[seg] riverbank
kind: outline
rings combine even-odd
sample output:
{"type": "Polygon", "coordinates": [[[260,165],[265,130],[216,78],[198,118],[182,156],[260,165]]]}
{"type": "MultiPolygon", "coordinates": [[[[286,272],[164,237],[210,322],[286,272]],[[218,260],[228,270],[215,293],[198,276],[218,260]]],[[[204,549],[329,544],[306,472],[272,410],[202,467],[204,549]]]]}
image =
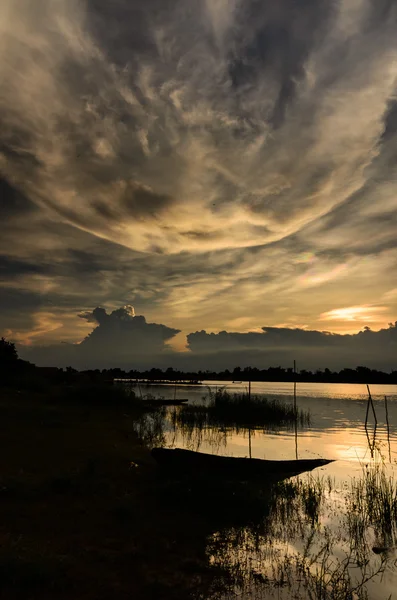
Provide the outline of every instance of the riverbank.
{"type": "Polygon", "coordinates": [[[132,423],[139,409],[132,407],[81,406],[75,403],[60,402],[55,394],[37,394],[2,390],[0,405],[0,475],[1,528],[0,573],[1,597],[38,599],[71,598],[78,600],[117,598],[151,598],[175,600],[193,598],[210,589],[214,581],[214,571],[209,567],[205,554],[204,524],[200,524],[197,516],[173,506],[164,495],[165,482],[159,478],[154,464],[146,448],[141,445],[133,431],[132,423]]]}

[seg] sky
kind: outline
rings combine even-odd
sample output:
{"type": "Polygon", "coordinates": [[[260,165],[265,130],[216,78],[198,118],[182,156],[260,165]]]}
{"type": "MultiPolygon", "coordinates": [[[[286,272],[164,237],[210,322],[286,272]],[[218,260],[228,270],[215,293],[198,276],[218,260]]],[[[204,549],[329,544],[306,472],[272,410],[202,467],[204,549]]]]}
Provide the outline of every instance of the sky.
{"type": "Polygon", "coordinates": [[[0,10],[0,334],[17,343],[20,355],[40,364],[92,366],[152,364],[196,367],[287,364],[297,355],[305,367],[355,366],[360,360],[373,367],[397,368],[397,308],[397,0],[112,0],[2,0],[0,10]]]}

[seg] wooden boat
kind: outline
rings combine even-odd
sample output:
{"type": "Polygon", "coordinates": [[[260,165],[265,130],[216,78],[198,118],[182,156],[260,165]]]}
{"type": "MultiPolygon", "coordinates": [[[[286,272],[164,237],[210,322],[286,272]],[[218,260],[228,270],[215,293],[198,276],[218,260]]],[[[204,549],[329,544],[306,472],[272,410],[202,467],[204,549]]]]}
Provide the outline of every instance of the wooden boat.
{"type": "Polygon", "coordinates": [[[285,479],[326,465],[334,461],[325,459],[279,460],[268,460],[221,456],[208,454],[182,449],[155,448],[150,452],[160,467],[182,474],[213,476],[228,479],[237,479],[241,481],[258,478],[268,478],[272,481],[285,479]]]}
{"type": "Polygon", "coordinates": [[[170,399],[156,398],[154,399],[143,399],[143,403],[146,405],[155,406],[176,406],[181,405],[189,401],[187,400],[189,399],[170,399]]]}

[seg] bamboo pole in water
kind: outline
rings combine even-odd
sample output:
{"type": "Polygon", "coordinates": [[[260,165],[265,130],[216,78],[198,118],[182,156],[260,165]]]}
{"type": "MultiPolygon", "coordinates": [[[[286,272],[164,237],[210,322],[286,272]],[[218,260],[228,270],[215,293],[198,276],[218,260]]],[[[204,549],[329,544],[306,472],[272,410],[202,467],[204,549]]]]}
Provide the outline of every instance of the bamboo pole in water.
{"type": "Polygon", "coordinates": [[[367,427],[368,419],[369,407],[371,404],[373,415],[374,415],[375,425],[376,427],[377,425],[377,419],[374,405],[369,386],[367,383],[368,396],[368,400],[366,414],[365,427],[367,427]]]}
{"type": "MultiPolygon", "coordinates": [[[[251,427],[249,427],[249,432],[248,430],[249,438],[249,457],[250,459],[252,458],[252,454],[251,437],[251,427]]],[[[251,380],[249,380],[248,385],[248,399],[250,402],[251,398],[251,380]]]]}
{"type": "Polygon", "coordinates": [[[391,457],[390,435],[390,428],[389,424],[388,411],[387,397],[386,395],[384,396],[385,402],[386,419],[387,429],[387,438],[388,444],[389,460],[390,464],[392,462],[391,457]]]}
{"type": "Polygon", "coordinates": [[[297,411],[296,394],[296,362],[294,359],[294,404],[295,418],[297,415],[297,411]]]}
{"type": "Polygon", "coordinates": [[[370,439],[367,427],[365,427],[366,436],[367,438],[368,446],[370,450],[371,459],[375,458],[374,457],[374,452],[376,445],[376,439],[377,425],[375,424],[373,433],[372,442],[370,439]]]}
{"type": "Polygon", "coordinates": [[[296,360],[294,360],[294,410],[295,422],[294,427],[295,425],[295,452],[296,458],[298,461],[298,438],[297,417],[298,419],[297,410],[296,389],[296,360]]]}

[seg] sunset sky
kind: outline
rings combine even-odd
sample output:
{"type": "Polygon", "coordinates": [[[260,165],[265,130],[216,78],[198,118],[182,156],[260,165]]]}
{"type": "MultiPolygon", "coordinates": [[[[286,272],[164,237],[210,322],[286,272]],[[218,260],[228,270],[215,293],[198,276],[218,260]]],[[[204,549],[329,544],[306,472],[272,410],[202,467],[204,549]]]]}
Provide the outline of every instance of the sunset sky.
{"type": "MultiPolygon", "coordinates": [[[[94,329],[109,353],[125,344],[124,355],[138,353],[137,342],[150,352],[158,331],[164,347],[154,345],[154,354],[166,351],[170,356],[195,352],[186,336],[197,331],[246,333],[247,348],[257,348],[257,335],[266,336],[262,328],[290,329],[356,333],[367,326],[374,330],[386,329],[397,320],[397,6],[396,0],[17,0],[1,0],[0,13],[0,334],[18,343],[21,354],[46,362],[49,355],[62,367],[64,349],[83,340],[94,329]]],[[[391,353],[397,354],[397,329],[381,363],[391,369],[391,353]]]]}

